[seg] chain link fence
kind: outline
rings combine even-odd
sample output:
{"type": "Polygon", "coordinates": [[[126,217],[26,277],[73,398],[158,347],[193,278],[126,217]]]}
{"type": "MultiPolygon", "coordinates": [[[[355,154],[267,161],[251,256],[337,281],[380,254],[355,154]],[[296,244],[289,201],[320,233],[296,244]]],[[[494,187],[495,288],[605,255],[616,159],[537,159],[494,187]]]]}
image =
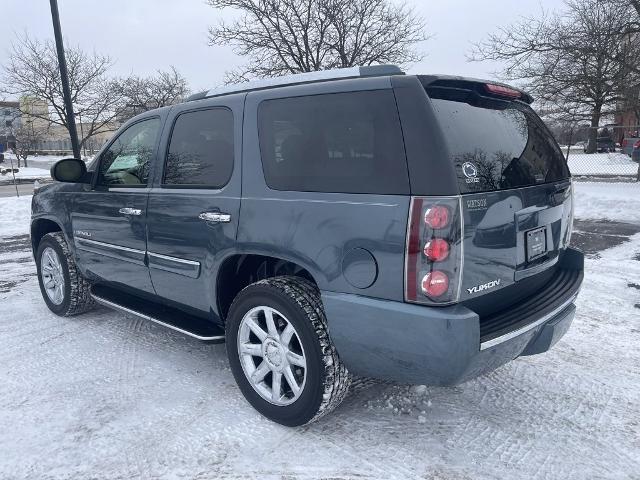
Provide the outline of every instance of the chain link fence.
{"type": "Polygon", "coordinates": [[[572,175],[578,180],[617,182],[635,182],[640,181],[640,124],[630,126],[609,126],[597,128],[583,127],[570,132],[564,132],[557,137],[567,159],[572,175]]]}

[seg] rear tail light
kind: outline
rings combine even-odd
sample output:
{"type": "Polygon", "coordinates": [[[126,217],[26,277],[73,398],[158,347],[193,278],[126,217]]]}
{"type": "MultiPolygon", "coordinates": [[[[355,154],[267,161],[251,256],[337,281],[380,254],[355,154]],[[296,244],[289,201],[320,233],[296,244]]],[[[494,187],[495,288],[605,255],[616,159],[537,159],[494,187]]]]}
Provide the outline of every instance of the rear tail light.
{"type": "Polygon", "coordinates": [[[462,267],[462,222],[460,196],[452,197],[412,197],[411,202],[409,223],[407,233],[407,246],[405,266],[405,301],[435,305],[444,305],[454,303],[459,299],[460,278],[462,267]]]}
{"type": "Polygon", "coordinates": [[[441,271],[435,270],[425,275],[421,282],[421,288],[423,293],[428,296],[434,298],[440,297],[448,291],[449,285],[449,278],[447,274],[441,271]]]}
{"type": "Polygon", "coordinates": [[[426,210],[424,219],[426,224],[430,227],[434,229],[440,229],[445,227],[449,224],[449,220],[450,216],[449,210],[446,206],[440,205],[434,205],[426,210]]]}
{"type": "Polygon", "coordinates": [[[427,259],[431,261],[436,262],[444,261],[448,257],[449,251],[449,244],[446,240],[439,238],[435,238],[428,241],[425,246],[423,252],[427,259]]]}
{"type": "Polygon", "coordinates": [[[635,142],[633,146],[634,149],[639,149],[640,147],[640,140],[639,140],[635,142]]]}

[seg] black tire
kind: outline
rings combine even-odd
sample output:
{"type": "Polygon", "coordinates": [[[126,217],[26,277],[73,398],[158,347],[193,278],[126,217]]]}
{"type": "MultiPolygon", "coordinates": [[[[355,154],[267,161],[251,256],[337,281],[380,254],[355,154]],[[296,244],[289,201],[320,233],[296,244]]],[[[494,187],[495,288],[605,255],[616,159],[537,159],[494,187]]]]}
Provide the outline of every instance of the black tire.
{"type": "Polygon", "coordinates": [[[94,307],[95,303],[90,294],[90,284],[83,276],[78,269],[62,232],[53,232],[45,235],[39,243],[36,254],[36,262],[39,285],[44,300],[50,310],[54,313],[61,316],[71,316],[83,313],[94,307]],[[43,283],[43,278],[41,257],[47,247],[53,249],[57,255],[62,268],[62,275],[64,279],[63,298],[62,303],[56,304],[50,299],[43,283]]]}
{"type": "Polygon", "coordinates": [[[273,421],[286,426],[300,426],[317,420],[331,411],[339,405],[347,394],[351,380],[351,376],[340,359],[327,331],[327,322],[317,287],[303,278],[288,276],[281,276],[260,281],[248,286],[238,294],[231,306],[226,325],[226,340],[227,352],[232,372],[239,387],[248,402],[261,414],[273,421]],[[299,397],[292,403],[285,406],[275,405],[265,400],[258,394],[245,375],[238,350],[238,335],[241,322],[246,313],[258,306],[267,306],[282,312],[295,329],[304,350],[307,364],[306,381],[299,397]]]}

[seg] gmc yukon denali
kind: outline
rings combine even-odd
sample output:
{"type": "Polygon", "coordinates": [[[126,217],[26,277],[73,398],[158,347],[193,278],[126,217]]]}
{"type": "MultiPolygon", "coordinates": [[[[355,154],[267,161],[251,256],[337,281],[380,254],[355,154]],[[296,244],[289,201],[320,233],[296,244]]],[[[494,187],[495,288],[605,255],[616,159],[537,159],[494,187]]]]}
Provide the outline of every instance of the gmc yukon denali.
{"type": "Polygon", "coordinates": [[[503,84],[458,77],[405,74],[396,66],[369,66],[303,74],[231,86],[194,95],[185,102],[141,114],[124,124],[88,165],[77,159],[63,159],[52,167],[54,183],[37,189],[32,200],[31,240],[44,302],[56,315],[77,315],[98,303],[159,324],[204,341],[224,342],[235,381],[250,404],[269,419],[291,427],[311,422],[334,409],[346,395],[353,375],[426,385],[454,385],[490,371],[518,357],[546,352],[565,334],[575,314],[574,302],[583,278],[583,254],[569,246],[573,217],[573,190],[567,163],[545,125],[529,106],[533,99],[526,93],[503,84]]]}

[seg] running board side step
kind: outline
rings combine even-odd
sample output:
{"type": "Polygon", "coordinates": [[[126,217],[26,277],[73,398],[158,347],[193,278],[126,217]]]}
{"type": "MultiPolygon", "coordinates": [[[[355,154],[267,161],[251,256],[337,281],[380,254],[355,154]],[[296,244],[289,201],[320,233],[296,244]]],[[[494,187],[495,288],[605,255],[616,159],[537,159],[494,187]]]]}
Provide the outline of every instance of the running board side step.
{"type": "Polygon", "coordinates": [[[189,314],[175,308],[144,300],[124,292],[102,285],[93,285],[91,289],[91,296],[99,304],[158,324],[196,339],[212,343],[224,343],[225,337],[223,328],[210,321],[189,314]]]}

